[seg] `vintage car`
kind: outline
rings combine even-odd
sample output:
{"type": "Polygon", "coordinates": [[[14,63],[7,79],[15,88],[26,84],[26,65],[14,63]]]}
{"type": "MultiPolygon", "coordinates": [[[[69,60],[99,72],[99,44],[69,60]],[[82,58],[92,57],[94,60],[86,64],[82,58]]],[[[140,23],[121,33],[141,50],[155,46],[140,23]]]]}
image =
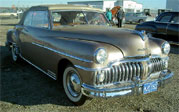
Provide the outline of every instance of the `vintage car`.
{"type": "Polygon", "coordinates": [[[0,12],[0,18],[9,18],[14,19],[12,18],[17,18],[17,12],[14,10],[1,9],[0,12]]]}
{"type": "Polygon", "coordinates": [[[84,104],[86,98],[107,98],[128,95],[132,95],[141,93],[146,94],[155,91],[169,81],[174,74],[168,68],[168,54],[170,50],[170,46],[168,42],[164,40],[153,38],[148,38],[145,34],[145,32],[140,32],[132,30],[115,28],[110,26],[102,10],[86,6],[66,5],[46,5],[42,6],[34,6],[25,12],[20,22],[12,29],[7,32],[7,39],[6,46],[11,49],[13,61],[18,62],[21,58],[53,79],[63,82],[64,90],[69,100],[78,105],[84,104]]]}
{"type": "Polygon", "coordinates": [[[125,16],[125,22],[128,23],[142,23],[147,21],[151,21],[154,20],[154,17],[144,15],[143,13],[126,13],[125,16]]]}
{"type": "Polygon", "coordinates": [[[173,44],[175,44],[179,45],[179,12],[165,12],[161,14],[155,19],[157,20],[153,21],[145,22],[136,26],[136,30],[143,31],[141,30],[145,30],[148,35],[151,36],[158,38],[161,38],[166,40],[173,44]]]}

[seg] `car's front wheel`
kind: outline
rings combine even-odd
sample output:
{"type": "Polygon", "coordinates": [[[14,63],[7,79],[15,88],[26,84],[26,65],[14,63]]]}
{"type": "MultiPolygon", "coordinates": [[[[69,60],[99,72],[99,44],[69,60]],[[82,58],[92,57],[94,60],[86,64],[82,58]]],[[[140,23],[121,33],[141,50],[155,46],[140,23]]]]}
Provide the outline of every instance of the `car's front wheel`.
{"type": "Polygon", "coordinates": [[[72,66],[67,66],[65,70],[64,69],[63,78],[63,84],[64,90],[69,100],[75,104],[76,105],[80,105],[84,104],[86,100],[86,96],[83,95],[81,91],[81,81],[78,71],[72,66]]]}

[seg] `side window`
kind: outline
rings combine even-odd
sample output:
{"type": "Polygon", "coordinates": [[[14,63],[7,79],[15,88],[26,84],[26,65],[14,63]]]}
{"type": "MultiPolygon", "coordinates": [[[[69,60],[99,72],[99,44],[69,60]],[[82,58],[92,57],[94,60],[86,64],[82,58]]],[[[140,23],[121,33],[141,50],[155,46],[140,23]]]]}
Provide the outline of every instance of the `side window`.
{"type": "Polygon", "coordinates": [[[179,24],[179,16],[175,16],[172,20],[171,22],[174,23],[179,24]]]}
{"type": "Polygon", "coordinates": [[[31,26],[32,22],[32,16],[33,12],[31,11],[29,12],[28,12],[25,18],[24,22],[24,26],[31,26]]]}
{"type": "Polygon", "coordinates": [[[165,15],[161,17],[159,21],[162,22],[169,22],[172,16],[173,15],[165,15]]]}
{"type": "Polygon", "coordinates": [[[47,28],[48,28],[49,24],[48,17],[48,12],[46,11],[34,11],[33,14],[32,22],[32,26],[36,27],[47,28]]]}
{"type": "Polygon", "coordinates": [[[86,23],[85,17],[83,13],[78,13],[74,19],[74,21],[73,19],[74,23],[86,23]]]}

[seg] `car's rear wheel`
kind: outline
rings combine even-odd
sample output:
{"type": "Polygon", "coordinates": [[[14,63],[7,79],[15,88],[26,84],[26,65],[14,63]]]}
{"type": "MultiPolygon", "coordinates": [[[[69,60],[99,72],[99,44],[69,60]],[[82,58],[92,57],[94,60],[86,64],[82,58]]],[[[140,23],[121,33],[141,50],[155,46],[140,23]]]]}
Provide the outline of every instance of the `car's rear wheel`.
{"type": "Polygon", "coordinates": [[[77,70],[72,66],[67,66],[65,70],[64,69],[63,78],[63,84],[64,90],[68,99],[76,105],[80,105],[84,104],[86,100],[86,96],[83,95],[81,91],[81,82],[79,74],[77,70]]]}
{"type": "Polygon", "coordinates": [[[14,62],[18,62],[20,59],[20,58],[18,54],[19,50],[18,52],[18,49],[16,45],[12,45],[11,51],[12,55],[12,59],[14,62]]]}

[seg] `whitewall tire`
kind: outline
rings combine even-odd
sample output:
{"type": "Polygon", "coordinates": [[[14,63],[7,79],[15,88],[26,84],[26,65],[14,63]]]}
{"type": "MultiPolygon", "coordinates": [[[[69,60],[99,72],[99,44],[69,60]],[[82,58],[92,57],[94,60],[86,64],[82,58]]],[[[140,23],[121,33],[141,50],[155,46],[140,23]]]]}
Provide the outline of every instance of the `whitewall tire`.
{"type": "Polygon", "coordinates": [[[63,87],[67,97],[68,97],[68,99],[76,105],[81,105],[85,103],[86,98],[87,97],[83,95],[81,91],[81,81],[78,71],[72,66],[67,66],[65,70],[64,69],[63,78],[63,87]]]}

